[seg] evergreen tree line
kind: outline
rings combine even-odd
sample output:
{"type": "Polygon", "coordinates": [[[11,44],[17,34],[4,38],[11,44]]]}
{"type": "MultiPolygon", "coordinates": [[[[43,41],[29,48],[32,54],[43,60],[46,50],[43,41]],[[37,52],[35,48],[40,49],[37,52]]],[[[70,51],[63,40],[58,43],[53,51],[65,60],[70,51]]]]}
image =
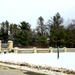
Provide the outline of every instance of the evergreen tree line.
{"type": "Polygon", "coordinates": [[[20,24],[16,24],[10,23],[6,20],[5,22],[0,23],[0,40],[2,40],[2,42],[7,42],[8,40],[12,40],[14,42],[14,46],[25,47],[35,47],[33,46],[40,47],[51,47],[49,46],[54,47],[58,47],[56,46],[63,47],[75,47],[75,20],[72,20],[70,23],[66,24],[68,25],[64,24],[64,20],[58,12],[45,23],[44,18],[42,16],[38,17],[37,21],[37,25],[35,29],[31,29],[31,26],[28,22],[24,21],[20,22],[20,24]]]}

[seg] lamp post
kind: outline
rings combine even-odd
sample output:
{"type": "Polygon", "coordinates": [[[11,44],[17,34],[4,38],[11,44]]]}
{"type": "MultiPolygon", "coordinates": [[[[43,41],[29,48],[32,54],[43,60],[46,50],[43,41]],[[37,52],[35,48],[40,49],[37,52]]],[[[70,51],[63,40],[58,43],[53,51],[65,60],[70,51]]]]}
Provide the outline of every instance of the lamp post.
{"type": "Polygon", "coordinates": [[[59,45],[57,48],[57,59],[59,59],[59,45]]]}

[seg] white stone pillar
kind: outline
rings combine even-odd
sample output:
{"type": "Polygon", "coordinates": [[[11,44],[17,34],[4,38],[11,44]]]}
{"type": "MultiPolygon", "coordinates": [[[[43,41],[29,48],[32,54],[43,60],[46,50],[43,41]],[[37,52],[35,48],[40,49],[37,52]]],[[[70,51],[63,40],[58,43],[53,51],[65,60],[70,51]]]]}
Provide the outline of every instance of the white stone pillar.
{"type": "Polygon", "coordinates": [[[37,53],[37,51],[36,47],[33,47],[34,53],[37,53]]]}
{"type": "Polygon", "coordinates": [[[64,48],[64,52],[67,52],[67,48],[65,46],[64,48]]]}
{"type": "Polygon", "coordinates": [[[52,47],[49,47],[50,52],[52,53],[53,51],[52,47]]]}
{"type": "Polygon", "coordinates": [[[18,52],[18,47],[15,47],[14,49],[14,53],[17,54],[18,52]]]}
{"type": "Polygon", "coordinates": [[[13,47],[13,41],[8,41],[8,49],[10,52],[13,47]]]}

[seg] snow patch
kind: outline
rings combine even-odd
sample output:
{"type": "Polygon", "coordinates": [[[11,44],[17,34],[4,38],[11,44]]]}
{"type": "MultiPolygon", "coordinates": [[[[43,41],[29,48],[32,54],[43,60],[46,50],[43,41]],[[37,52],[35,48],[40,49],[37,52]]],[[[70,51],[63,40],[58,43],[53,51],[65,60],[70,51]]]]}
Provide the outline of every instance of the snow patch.
{"type": "Polygon", "coordinates": [[[59,55],[59,59],[57,59],[57,53],[39,53],[25,54],[16,54],[12,53],[6,54],[0,54],[0,61],[7,62],[11,62],[18,63],[18,62],[22,63],[26,62],[30,64],[39,65],[45,66],[49,66],[61,68],[65,68],[75,70],[75,52],[67,52],[65,53],[60,53],[59,55]]]}

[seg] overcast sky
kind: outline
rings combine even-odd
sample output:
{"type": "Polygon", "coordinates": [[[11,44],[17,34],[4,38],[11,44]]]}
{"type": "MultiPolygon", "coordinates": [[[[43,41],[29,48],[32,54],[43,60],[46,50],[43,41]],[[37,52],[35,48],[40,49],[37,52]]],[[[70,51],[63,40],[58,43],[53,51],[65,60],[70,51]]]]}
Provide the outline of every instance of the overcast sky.
{"type": "Polygon", "coordinates": [[[50,17],[54,16],[57,12],[59,12],[61,16],[65,19],[75,19],[75,0],[0,0],[0,23],[7,20],[11,23],[15,23],[19,24],[21,21],[25,21],[30,23],[32,28],[35,28],[36,27],[36,23],[39,16],[42,16],[45,20],[46,22],[49,18],[50,20],[50,17]]]}

